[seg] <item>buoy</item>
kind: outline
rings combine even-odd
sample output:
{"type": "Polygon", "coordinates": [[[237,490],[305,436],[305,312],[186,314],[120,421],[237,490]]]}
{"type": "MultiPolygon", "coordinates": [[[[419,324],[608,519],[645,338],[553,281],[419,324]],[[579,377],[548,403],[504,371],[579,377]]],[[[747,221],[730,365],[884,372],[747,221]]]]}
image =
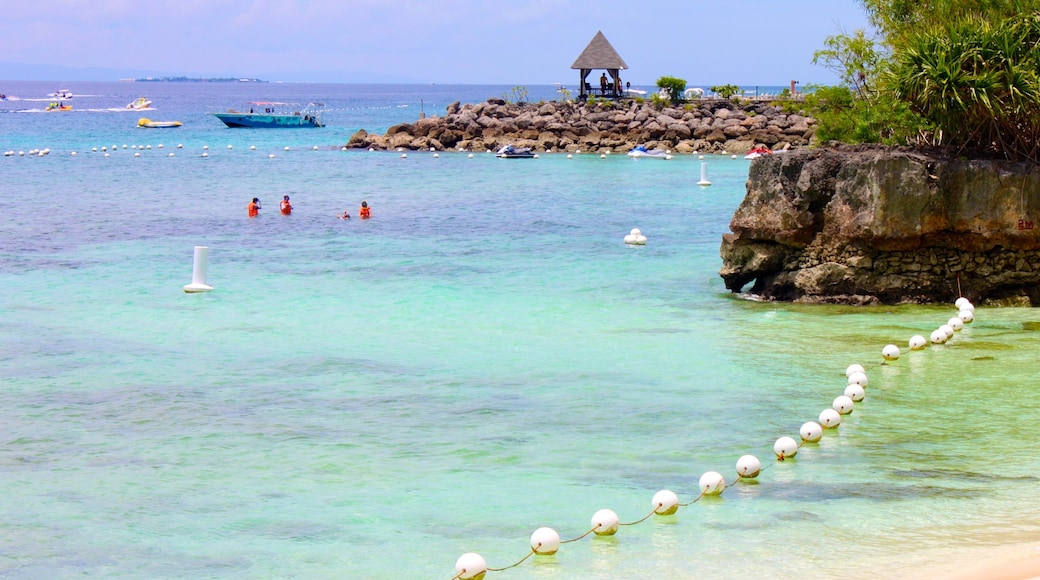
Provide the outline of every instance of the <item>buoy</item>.
{"type": "Polygon", "coordinates": [[[923,336],[919,335],[915,335],[910,338],[908,345],[911,350],[921,350],[925,348],[927,344],[927,342],[923,336]]]}
{"type": "MultiPolygon", "coordinates": [[[[373,152],[375,151],[374,148],[369,148],[368,150],[369,152],[373,152]]],[[[347,147],[344,146],[342,150],[345,151],[347,150],[347,147]]]]}
{"type": "Polygon", "coordinates": [[[401,147],[399,147],[398,149],[397,147],[397,152],[402,152],[405,150],[401,147]]]}
{"type": "Polygon", "coordinates": [[[893,344],[889,344],[884,347],[882,351],[882,355],[885,360],[897,360],[900,355],[900,351],[899,347],[893,344]]]}
{"type": "Polygon", "coordinates": [[[847,367],[846,372],[846,376],[849,377],[854,373],[857,372],[861,373],[865,373],[865,370],[863,366],[858,364],[852,364],[847,367]]]}
{"type": "Polygon", "coordinates": [[[532,550],[539,555],[550,555],[554,554],[558,551],[560,544],[560,536],[556,531],[548,527],[540,527],[532,534],[530,542],[532,550]]]}
{"type": "Polygon", "coordinates": [[[702,475],[699,481],[699,487],[703,495],[708,496],[721,494],[725,489],[725,478],[720,473],[713,471],[708,471],[702,475]]]}
{"type": "Polygon", "coordinates": [[[470,154],[469,152],[468,157],[470,159],[474,158],[474,156],[471,152],[470,154]]]}
{"type": "MultiPolygon", "coordinates": [[[[538,154],[534,154],[533,157],[534,159],[538,159],[539,157],[539,155],[538,154]]],[[[436,158],[436,153],[435,156],[436,158]]]]}
{"type": "Polygon", "coordinates": [[[596,535],[603,536],[608,536],[613,535],[618,531],[619,525],[619,519],[616,513],[609,509],[601,509],[594,514],[591,519],[591,523],[593,531],[596,535]]]}
{"type": "Polygon", "coordinates": [[[126,148],[127,150],[127,144],[123,144],[122,148],[125,150],[126,148]]]}
{"type": "Polygon", "coordinates": [[[733,155],[731,155],[731,159],[735,159],[738,157],[735,154],[733,155]]]}
{"type": "Polygon", "coordinates": [[[605,154],[601,154],[600,158],[602,159],[606,159],[606,155],[605,154]]]}
{"type": "Polygon", "coordinates": [[[796,456],[798,451],[798,445],[792,437],[783,436],[776,440],[773,448],[774,452],[779,460],[783,460],[787,458],[791,458],[796,456]]]}
{"type": "Polygon", "coordinates": [[[109,153],[105,153],[104,156],[104,157],[108,158],[110,155],[109,153]]]}
{"type": "Polygon", "coordinates": [[[402,159],[406,159],[407,158],[407,154],[406,153],[402,153],[401,156],[402,159]]]}
{"type": "Polygon", "coordinates": [[[208,258],[208,246],[194,246],[194,252],[192,282],[184,287],[185,293],[192,293],[207,292],[213,290],[212,286],[207,285],[206,281],[208,258]]]}
{"type": "Polygon", "coordinates": [[[228,150],[233,150],[233,145],[229,144],[227,147],[228,150]]]}
{"type": "Polygon", "coordinates": [[[970,324],[974,318],[973,311],[967,310],[961,310],[958,315],[958,318],[965,324],[970,324]]]}
{"type": "Polygon", "coordinates": [[[839,413],[833,409],[825,409],[820,415],[818,419],[819,424],[824,428],[835,428],[839,426],[841,422],[841,417],[839,413]]]}
{"type": "Polygon", "coordinates": [[[457,578],[467,580],[481,580],[486,577],[487,565],[483,557],[476,553],[466,553],[458,558],[455,566],[457,574],[457,578]]]}
{"type": "Polygon", "coordinates": [[[624,236],[624,243],[631,245],[645,245],[647,240],[645,236],[643,236],[638,228],[633,228],[628,235],[624,236]]]}
{"type": "Polygon", "coordinates": [[[956,332],[958,332],[962,330],[964,326],[964,322],[960,318],[956,317],[953,317],[948,320],[947,324],[956,332]]]}
{"type": "MultiPolygon", "coordinates": [[[[103,152],[107,151],[107,147],[102,145],[101,150],[103,152]]],[[[19,152],[20,154],[22,153],[20,152],[19,152]]]]}
{"type": "Polygon", "coordinates": [[[844,395],[849,398],[854,402],[858,402],[863,400],[865,396],[865,390],[861,385],[857,384],[849,384],[844,391],[844,395]]]}
{"type": "Polygon", "coordinates": [[[284,151],[290,151],[290,147],[289,146],[285,146],[284,149],[284,151]]]}
{"type": "Polygon", "coordinates": [[[573,155],[571,154],[569,154],[565,157],[568,159],[572,159],[573,157],[573,155]]]}
{"type": "Polygon", "coordinates": [[[161,143],[157,145],[157,149],[163,149],[164,147],[165,146],[161,143]]]}
{"type": "Polygon", "coordinates": [[[661,490],[654,495],[652,499],[652,504],[655,514],[660,515],[670,515],[676,513],[678,506],[678,498],[675,493],[669,490],[661,490]]]}
{"type": "Polygon", "coordinates": [[[171,158],[175,156],[176,155],[172,152],[168,154],[168,157],[172,157],[171,158]]]}
{"type": "Polygon", "coordinates": [[[275,155],[273,153],[268,155],[269,159],[274,159],[275,157],[275,155]]]}
{"type": "Polygon", "coordinates": [[[823,429],[821,425],[816,422],[811,421],[803,424],[799,430],[802,440],[806,442],[817,442],[823,437],[823,429]]]}
{"type": "Polygon", "coordinates": [[[938,329],[946,334],[948,340],[954,336],[955,330],[952,325],[948,324],[943,324],[938,329]]]}
{"type": "Polygon", "coordinates": [[[252,150],[256,150],[256,146],[255,145],[251,145],[249,149],[252,150]]]}
{"type": "Polygon", "coordinates": [[[71,154],[71,156],[77,156],[77,152],[76,151],[72,151],[71,154]]]}
{"type": "Polygon", "coordinates": [[[941,330],[937,329],[930,334],[930,341],[934,344],[941,344],[945,343],[947,339],[947,335],[941,330]]]}
{"type": "Polygon", "coordinates": [[[205,152],[201,154],[201,157],[206,158],[208,157],[208,153],[205,152]]]}
{"type": "Polygon", "coordinates": [[[319,149],[319,147],[317,146],[313,146],[312,149],[314,151],[318,151],[319,149]]]}
{"type": "Polygon", "coordinates": [[[752,479],[757,477],[761,471],[761,462],[753,455],[743,455],[738,460],[736,464],[736,470],[739,477],[752,479]]]}
{"type": "Polygon", "coordinates": [[[209,149],[208,145],[204,145],[202,148],[203,150],[207,150],[209,149]]]}
{"type": "Polygon", "coordinates": [[[439,158],[439,153],[434,153],[433,156],[435,158],[439,158]]]}
{"type": "Polygon", "coordinates": [[[98,151],[97,147],[92,147],[91,151],[93,152],[97,152],[98,151]]]}
{"type": "Polygon", "coordinates": [[[959,297],[954,303],[958,310],[963,310],[966,304],[971,304],[970,300],[965,297],[959,297]]]}
{"type": "Polygon", "coordinates": [[[701,176],[700,181],[696,184],[702,186],[710,186],[711,182],[707,178],[707,162],[701,164],[701,176]]]}
{"type": "MultiPolygon", "coordinates": [[[[131,148],[133,150],[138,148],[138,146],[136,145],[131,145],[130,149],[131,148]]],[[[143,147],[140,148],[143,149],[143,147]]]]}
{"type": "Polygon", "coordinates": [[[836,397],[832,403],[832,409],[836,411],[841,415],[846,415],[851,414],[854,409],[854,402],[852,398],[844,395],[836,397]]]}
{"type": "Polygon", "coordinates": [[[866,388],[868,381],[866,374],[862,372],[856,372],[848,377],[848,384],[858,384],[866,388]]]}
{"type": "Polygon", "coordinates": [[[183,148],[183,145],[182,144],[178,144],[177,147],[178,149],[183,148]]]}
{"type": "Polygon", "coordinates": [[[698,156],[699,161],[704,159],[704,155],[702,154],[698,156]]]}
{"type": "Polygon", "coordinates": [[[430,148],[429,146],[429,151],[432,152],[436,151],[435,150],[435,148],[431,146],[430,148]]]}
{"type": "Polygon", "coordinates": [[[135,152],[133,156],[136,157],[140,157],[140,153],[136,152],[135,152]]]}

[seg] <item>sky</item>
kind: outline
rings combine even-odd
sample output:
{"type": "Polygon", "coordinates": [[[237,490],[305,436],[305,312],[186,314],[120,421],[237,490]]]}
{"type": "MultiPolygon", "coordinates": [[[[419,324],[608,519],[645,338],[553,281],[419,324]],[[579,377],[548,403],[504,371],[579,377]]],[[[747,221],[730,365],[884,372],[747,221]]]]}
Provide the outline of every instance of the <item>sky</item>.
{"type": "Polygon", "coordinates": [[[0,0],[3,7],[0,23],[0,80],[104,81],[146,76],[245,77],[288,82],[405,83],[533,85],[576,84],[579,73],[569,68],[597,31],[602,31],[630,68],[621,77],[636,86],[652,86],[661,75],[684,78],[690,86],[718,84],[785,86],[793,79],[805,84],[837,84],[836,75],[810,61],[826,37],[869,27],[859,0],[287,0],[47,0],[43,2],[0,0]]]}

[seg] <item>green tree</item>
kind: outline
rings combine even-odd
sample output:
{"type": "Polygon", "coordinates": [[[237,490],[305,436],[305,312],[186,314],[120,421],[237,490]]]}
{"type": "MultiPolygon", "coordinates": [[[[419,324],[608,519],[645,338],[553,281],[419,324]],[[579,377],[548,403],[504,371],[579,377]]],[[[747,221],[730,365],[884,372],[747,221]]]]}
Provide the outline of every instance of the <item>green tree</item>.
{"type": "Polygon", "coordinates": [[[672,103],[677,103],[681,101],[686,87],[686,80],[674,77],[662,76],[657,81],[656,86],[667,92],[672,103]]]}
{"type": "Polygon", "coordinates": [[[819,64],[837,74],[844,85],[849,87],[860,96],[865,96],[872,85],[881,64],[882,56],[875,41],[867,37],[865,32],[861,29],[850,35],[845,34],[829,37],[824,41],[826,48],[815,52],[811,63],[819,64]]]}
{"type": "Polygon", "coordinates": [[[725,85],[712,86],[708,89],[723,99],[728,99],[739,93],[741,90],[739,86],[731,84],[727,84],[725,85]]]}

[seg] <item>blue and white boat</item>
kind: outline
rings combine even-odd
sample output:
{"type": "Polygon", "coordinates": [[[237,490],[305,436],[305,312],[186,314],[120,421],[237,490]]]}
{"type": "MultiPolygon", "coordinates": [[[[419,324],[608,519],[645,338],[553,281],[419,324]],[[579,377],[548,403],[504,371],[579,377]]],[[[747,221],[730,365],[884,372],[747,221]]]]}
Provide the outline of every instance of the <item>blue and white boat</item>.
{"type": "Polygon", "coordinates": [[[211,113],[229,127],[272,128],[300,128],[323,127],[321,116],[324,106],[320,103],[310,103],[305,108],[293,103],[256,101],[247,103],[249,109],[241,111],[230,108],[227,112],[211,113]]]}

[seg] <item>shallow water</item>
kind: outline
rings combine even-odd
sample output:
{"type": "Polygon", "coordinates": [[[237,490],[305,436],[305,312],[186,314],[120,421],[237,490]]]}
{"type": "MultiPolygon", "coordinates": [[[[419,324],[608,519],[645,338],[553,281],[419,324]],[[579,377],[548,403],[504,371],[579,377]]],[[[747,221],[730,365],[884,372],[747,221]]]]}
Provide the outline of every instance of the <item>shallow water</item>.
{"type": "MultiPolygon", "coordinates": [[[[606,506],[628,523],[647,515],[654,492],[671,488],[684,503],[696,498],[699,475],[712,469],[733,480],[736,458],[751,452],[769,466],[758,479],[605,538],[591,537],[488,578],[864,577],[913,575],[922,563],[955,558],[963,549],[1038,539],[1038,403],[1028,393],[1036,373],[1040,318],[1035,309],[977,309],[976,321],[950,341],[881,366],[881,347],[929,333],[956,313],[951,306],[853,308],[752,302],[727,293],[718,275],[720,238],[743,194],[748,162],[709,156],[710,188],[697,187],[701,161],[689,155],[664,160],[551,154],[536,160],[499,160],[485,153],[400,154],[337,150],[359,126],[375,130],[416,118],[415,100],[474,101],[506,88],[438,87],[438,99],[426,99],[429,88],[270,84],[263,99],[322,98],[336,105],[327,128],[314,131],[229,130],[204,114],[206,102],[249,100],[241,86],[95,84],[73,93],[99,94],[97,107],[120,106],[143,93],[186,126],[169,133],[133,129],[137,114],[80,110],[67,114],[0,114],[0,150],[49,146],[50,156],[0,158],[6,218],[0,225],[0,402],[0,497],[7,498],[0,528],[0,573],[8,576],[452,578],[459,554],[475,551],[500,568],[524,557],[533,530],[550,525],[567,540],[588,531],[591,514],[606,506]],[[783,464],[772,461],[772,442],[819,415],[845,388],[844,369],[853,362],[868,366],[867,398],[839,428],[783,464]],[[188,295],[193,245],[208,245],[211,293],[188,295]],[[373,220],[335,219],[364,199],[373,206],[373,220]],[[621,238],[636,226],[650,239],[645,247],[625,247],[621,238]],[[259,219],[246,219],[245,205],[255,195],[266,203],[259,219]],[[297,211],[285,218],[274,209],[281,195],[290,194],[297,211]],[[151,145],[136,157],[122,143],[151,145]],[[90,147],[121,146],[107,158],[90,147]]],[[[4,93],[43,95],[56,87],[22,82],[4,93]]]]}

